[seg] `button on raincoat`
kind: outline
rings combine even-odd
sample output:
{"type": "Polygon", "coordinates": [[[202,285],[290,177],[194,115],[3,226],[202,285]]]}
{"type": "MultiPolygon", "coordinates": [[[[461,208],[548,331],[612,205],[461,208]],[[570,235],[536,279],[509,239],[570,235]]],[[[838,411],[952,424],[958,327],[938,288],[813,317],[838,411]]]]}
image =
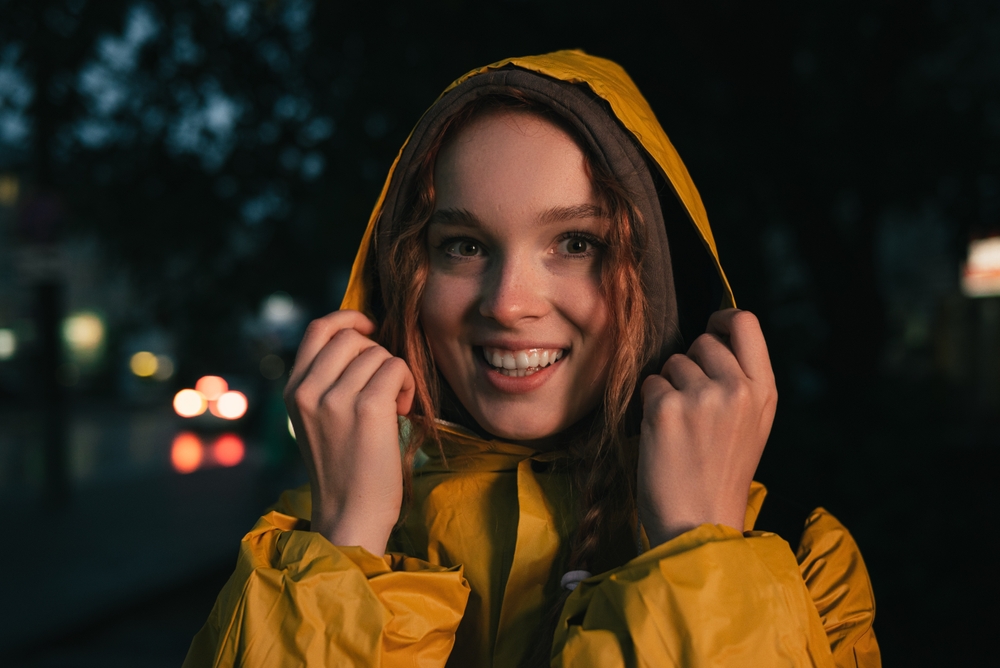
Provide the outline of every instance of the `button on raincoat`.
{"type": "MultiPolygon", "coordinates": [[[[778,534],[753,530],[767,492],[758,482],[752,485],[743,533],[722,525],[702,525],[650,550],[644,536],[622,535],[622,554],[613,568],[584,580],[567,599],[553,639],[540,637],[546,615],[560,595],[560,580],[576,525],[573,486],[565,452],[538,452],[523,446],[485,440],[454,424],[440,423],[443,451],[429,443],[414,474],[414,505],[404,525],[391,536],[388,555],[372,555],[360,547],[336,546],[309,529],[310,495],[307,487],[287,492],[242,540],[236,569],[190,649],[185,666],[521,666],[540,643],[552,643],[552,666],[762,666],[875,667],[881,663],[873,630],[874,600],[865,565],[850,533],[822,508],[805,517],[796,553],[778,534]]],[[[723,289],[723,306],[734,305],[701,200],[681,160],[638,90],[619,65],[576,51],[502,61],[465,75],[448,89],[484,72],[513,67],[587,87],[602,99],[667,180],[694,225],[717,270],[723,289]]],[[[343,307],[365,309],[368,287],[363,275],[366,257],[389,184],[388,180],[362,242],[343,307]]]]}

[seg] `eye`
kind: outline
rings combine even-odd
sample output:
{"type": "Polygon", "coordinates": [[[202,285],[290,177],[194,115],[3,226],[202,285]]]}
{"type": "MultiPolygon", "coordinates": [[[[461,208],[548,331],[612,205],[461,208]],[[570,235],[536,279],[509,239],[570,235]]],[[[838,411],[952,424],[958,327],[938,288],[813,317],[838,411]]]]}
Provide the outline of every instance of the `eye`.
{"type": "Polygon", "coordinates": [[[581,237],[572,237],[564,242],[566,252],[570,254],[583,254],[590,250],[592,246],[588,240],[581,237]]]}
{"type": "Polygon", "coordinates": [[[474,257],[482,254],[482,247],[478,242],[468,239],[450,241],[446,243],[444,249],[446,254],[458,257],[474,257]]]}
{"type": "Polygon", "coordinates": [[[588,257],[595,254],[603,245],[596,239],[588,235],[577,233],[568,233],[561,238],[557,250],[561,254],[573,257],[588,257]]]}

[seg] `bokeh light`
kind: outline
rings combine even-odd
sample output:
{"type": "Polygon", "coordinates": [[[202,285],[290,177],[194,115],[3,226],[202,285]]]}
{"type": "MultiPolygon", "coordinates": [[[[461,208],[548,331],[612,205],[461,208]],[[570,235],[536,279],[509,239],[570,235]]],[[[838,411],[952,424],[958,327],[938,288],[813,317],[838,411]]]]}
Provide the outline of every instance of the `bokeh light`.
{"type": "Polygon", "coordinates": [[[279,326],[286,325],[294,321],[297,316],[297,309],[294,301],[287,293],[279,291],[271,295],[263,302],[261,311],[264,320],[272,325],[279,326]]]}
{"type": "Polygon", "coordinates": [[[146,351],[141,351],[132,355],[130,359],[130,368],[133,374],[139,377],[146,378],[154,376],[158,369],[159,365],[157,356],[150,352],[146,351]]]}
{"type": "Polygon", "coordinates": [[[201,464],[204,458],[204,447],[198,436],[190,432],[181,432],[176,435],[171,446],[171,462],[174,469],[179,473],[186,474],[195,471],[201,464]]]}
{"type": "Polygon", "coordinates": [[[210,402],[218,400],[228,389],[228,384],[222,377],[216,376],[203,376],[196,382],[195,389],[204,395],[205,399],[210,402]]]}
{"type": "Polygon", "coordinates": [[[224,434],[218,438],[212,447],[212,454],[215,461],[220,465],[226,467],[236,466],[243,461],[245,454],[245,446],[242,438],[235,434],[224,434]]]}
{"type": "Polygon", "coordinates": [[[62,332],[63,338],[70,351],[79,359],[86,360],[96,357],[103,346],[105,335],[105,326],[103,320],[96,314],[89,312],[80,312],[67,317],[63,323],[62,332]]]}
{"type": "Polygon", "coordinates": [[[259,366],[259,370],[263,377],[269,380],[276,380],[284,374],[285,368],[285,364],[280,356],[273,354],[268,354],[261,359],[259,366]]]}
{"type": "Polygon", "coordinates": [[[971,297],[987,297],[1000,295],[1000,235],[971,241],[968,248],[968,256],[962,272],[962,290],[965,295],[971,297]]]}
{"type": "Polygon", "coordinates": [[[17,203],[20,191],[20,182],[17,176],[13,174],[4,174],[0,176],[0,205],[11,207],[17,203]]]}
{"type": "Polygon", "coordinates": [[[173,406],[176,413],[182,417],[194,417],[203,414],[208,406],[208,402],[203,394],[197,390],[189,389],[183,389],[176,394],[173,401],[173,406]]]}
{"type": "Polygon", "coordinates": [[[248,402],[246,397],[243,393],[236,391],[227,391],[219,397],[214,406],[210,404],[211,412],[218,417],[231,420],[235,420],[241,418],[246,413],[248,406],[248,402]]]}
{"type": "Polygon", "coordinates": [[[13,330],[9,329],[0,329],[0,361],[10,359],[15,355],[17,348],[17,339],[13,330]]]}
{"type": "Polygon", "coordinates": [[[173,360],[170,356],[163,354],[156,355],[157,368],[153,375],[154,380],[163,381],[170,379],[173,375],[175,370],[175,365],[173,360]]]}

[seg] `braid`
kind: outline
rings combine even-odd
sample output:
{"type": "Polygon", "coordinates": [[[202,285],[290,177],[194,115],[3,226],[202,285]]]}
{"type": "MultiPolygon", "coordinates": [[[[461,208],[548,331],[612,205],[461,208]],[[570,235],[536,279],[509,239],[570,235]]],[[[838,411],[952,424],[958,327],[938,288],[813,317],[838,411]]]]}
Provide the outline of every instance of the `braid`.
{"type": "MultiPolygon", "coordinates": [[[[596,572],[598,567],[612,567],[619,564],[606,563],[611,559],[616,532],[635,525],[637,515],[635,494],[637,441],[630,437],[637,434],[641,410],[637,391],[641,369],[654,354],[652,328],[646,316],[647,306],[641,280],[641,259],[636,229],[643,221],[618,182],[591,166],[593,181],[612,221],[606,261],[603,267],[602,288],[612,312],[612,338],[616,352],[611,362],[602,410],[598,414],[592,433],[578,453],[574,485],[580,493],[579,524],[570,548],[566,570],[586,570],[596,572]]],[[[549,611],[543,627],[542,640],[527,662],[528,666],[548,666],[551,646],[569,591],[564,591],[549,611]]]]}

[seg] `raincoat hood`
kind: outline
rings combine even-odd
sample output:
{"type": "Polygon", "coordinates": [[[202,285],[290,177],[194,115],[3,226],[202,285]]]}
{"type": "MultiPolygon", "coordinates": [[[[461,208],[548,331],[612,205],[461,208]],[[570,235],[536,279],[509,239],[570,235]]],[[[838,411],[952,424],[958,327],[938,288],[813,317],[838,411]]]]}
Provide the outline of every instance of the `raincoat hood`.
{"type": "Polygon", "coordinates": [[[482,96],[514,89],[526,97],[550,107],[572,125],[593,156],[625,187],[640,215],[639,237],[643,279],[654,338],[659,341],[659,353],[651,363],[657,370],[667,356],[703,332],[710,313],[736,304],[721,265],[705,208],[687,170],[649,106],[626,72],[618,64],[573,49],[537,56],[507,59],[467,73],[451,84],[420,119],[395,159],[367,226],[341,307],[359,310],[379,321],[384,301],[379,289],[379,246],[392,238],[409,202],[421,159],[440,133],[446,122],[465,105],[482,96]]]}

